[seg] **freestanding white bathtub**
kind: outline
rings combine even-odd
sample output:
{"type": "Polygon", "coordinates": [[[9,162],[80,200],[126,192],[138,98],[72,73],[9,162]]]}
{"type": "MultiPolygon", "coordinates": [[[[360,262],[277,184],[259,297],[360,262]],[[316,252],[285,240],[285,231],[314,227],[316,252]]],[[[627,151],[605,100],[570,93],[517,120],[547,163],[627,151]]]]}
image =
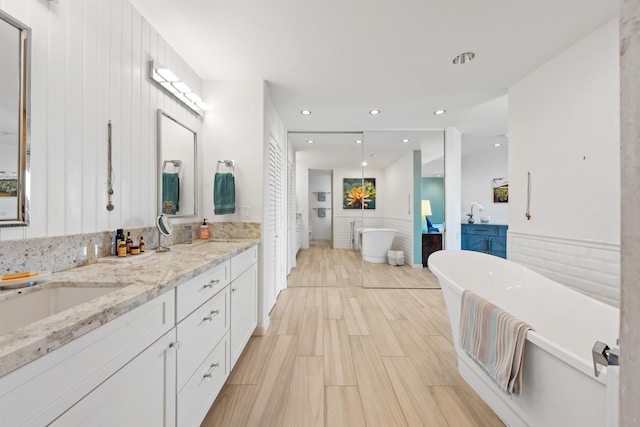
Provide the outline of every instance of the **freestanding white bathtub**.
{"type": "Polygon", "coordinates": [[[392,247],[394,237],[398,230],[387,228],[362,228],[358,230],[360,237],[362,256],[364,261],[374,263],[383,263],[387,262],[387,253],[392,247]]]}
{"type": "Polygon", "coordinates": [[[601,368],[602,374],[595,378],[591,351],[596,339],[615,347],[619,331],[619,310],[570,289],[513,262],[493,256],[469,251],[448,250],[434,253],[429,257],[429,268],[438,277],[444,296],[458,358],[458,369],[464,378],[507,425],[553,427],[617,426],[618,367],[601,368]],[[520,395],[508,395],[502,392],[475,362],[459,346],[458,339],[461,297],[464,289],[469,289],[532,326],[536,330],[527,332],[523,365],[522,391],[520,395]]]}

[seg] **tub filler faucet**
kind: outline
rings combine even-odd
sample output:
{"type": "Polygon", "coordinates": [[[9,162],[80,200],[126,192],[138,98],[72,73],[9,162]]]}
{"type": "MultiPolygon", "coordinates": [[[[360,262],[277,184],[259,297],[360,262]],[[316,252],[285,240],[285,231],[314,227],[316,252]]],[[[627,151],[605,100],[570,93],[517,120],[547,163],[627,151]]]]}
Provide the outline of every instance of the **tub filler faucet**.
{"type": "Polygon", "coordinates": [[[594,369],[595,376],[598,377],[600,373],[598,369],[598,365],[605,366],[619,366],[619,348],[610,349],[608,345],[600,341],[596,341],[592,349],[592,354],[594,369]]]}

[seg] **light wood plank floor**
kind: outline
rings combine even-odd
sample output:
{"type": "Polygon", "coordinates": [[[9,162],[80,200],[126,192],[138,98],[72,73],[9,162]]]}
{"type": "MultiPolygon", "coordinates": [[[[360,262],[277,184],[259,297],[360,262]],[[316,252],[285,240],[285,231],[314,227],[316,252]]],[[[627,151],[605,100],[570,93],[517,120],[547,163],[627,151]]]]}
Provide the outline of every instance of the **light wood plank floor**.
{"type": "Polygon", "coordinates": [[[331,249],[328,241],[316,241],[310,243],[310,248],[300,250],[297,259],[297,264],[288,277],[288,287],[309,286],[363,286],[369,288],[440,288],[437,279],[427,268],[413,268],[405,258],[405,265],[399,266],[392,266],[386,263],[381,264],[362,262],[360,252],[346,249],[331,249]]]}
{"type": "Polygon", "coordinates": [[[266,335],[252,338],[203,423],[202,427],[283,426],[357,427],[448,426],[499,426],[504,425],[458,374],[442,293],[439,289],[368,289],[353,286],[341,287],[292,287],[282,291],[271,314],[271,325],[266,335]]]}

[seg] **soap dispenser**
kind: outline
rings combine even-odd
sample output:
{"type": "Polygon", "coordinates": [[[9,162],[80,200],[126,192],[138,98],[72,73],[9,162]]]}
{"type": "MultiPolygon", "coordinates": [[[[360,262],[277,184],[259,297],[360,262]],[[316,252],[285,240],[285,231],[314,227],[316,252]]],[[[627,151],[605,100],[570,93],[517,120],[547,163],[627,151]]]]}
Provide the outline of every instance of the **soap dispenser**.
{"type": "Polygon", "coordinates": [[[210,233],[209,227],[206,222],[206,217],[203,221],[202,225],[200,227],[200,238],[203,239],[208,239],[209,237],[209,231],[210,233]]]}

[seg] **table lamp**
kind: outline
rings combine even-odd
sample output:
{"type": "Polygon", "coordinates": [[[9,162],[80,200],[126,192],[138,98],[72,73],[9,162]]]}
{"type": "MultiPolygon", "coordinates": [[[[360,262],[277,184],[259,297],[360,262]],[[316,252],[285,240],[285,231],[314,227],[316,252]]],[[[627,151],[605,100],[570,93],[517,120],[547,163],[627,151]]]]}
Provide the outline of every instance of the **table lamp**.
{"type": "Polygon", "coordinates": [[[422,214],[425,218],[425,221],[427,225],[427,228],[429,228],[429,222],[430,222],[427,217],[428,215],[432,215],[431,205],[429,200],[422,200],[422,207],[421,212],[422,210],[422,214]]]}

